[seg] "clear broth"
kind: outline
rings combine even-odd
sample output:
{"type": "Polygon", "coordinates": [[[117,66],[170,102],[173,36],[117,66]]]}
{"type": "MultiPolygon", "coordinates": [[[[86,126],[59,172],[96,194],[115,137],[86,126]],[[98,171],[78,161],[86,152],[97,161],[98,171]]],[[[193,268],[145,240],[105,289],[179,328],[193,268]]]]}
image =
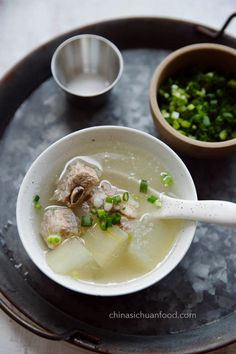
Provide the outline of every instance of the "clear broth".
{"type": "MultiPolygon", "coordinates": [[[[113,185],[126,190],[138,196],[140,205],[139,209],[139,218],[145,213],[154,211],[156,207],[147,201],[147,195],[139,192],[137,180],[146,179],[151,187],[160,192],[164,192],[171,195],[178,195],[176,185],[167,188],[162,185],[160,179],[160,173],[166,170],[155,155],[129,144],[119,143],[114,144],[93,142],[83,147],[78,149],[78,155],[88,156],[102,166],[103,171],[100,180],[105,179],[110,181],[113,185]]],[[[140,249],[145,255],[148,264],[146,268],[139,266],[133,257],[130,257],[128,250],[129,244],[112,257],[109,263],[106,267],[96,269],[92,268],[82,272],[74,272],[70,275],[80,280],[91,282],[106,284],[117,283],[131,280],[137,278],[159,266],[170,253],[178,236],[183,228],[184,222],[179,220],[154,220],[142,226],[135,237],[140,249]]],[[[60,175],[68,158],[51,177],[48,185],[41,194],[43,205],[46,206],[53,204],[50,200],[55,188],[55,181],[60,175]]],[[[82,237],[86,245],[86,232],[82,237]]],[[[38,228],[40,221],[38,220],[38,228]]]]}

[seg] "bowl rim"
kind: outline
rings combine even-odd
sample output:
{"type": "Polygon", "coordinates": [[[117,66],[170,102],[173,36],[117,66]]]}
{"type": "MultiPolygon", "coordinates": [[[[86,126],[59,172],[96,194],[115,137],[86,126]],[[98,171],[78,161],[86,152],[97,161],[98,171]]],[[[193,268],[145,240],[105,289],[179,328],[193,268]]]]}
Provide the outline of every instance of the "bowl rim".
{"type": "Polygon", "coordinates": [[[172,251],[178,246],[178,241],[174,244],[171,251],[166,256],[160,264],[163,267],[170,257],[173,257],[171,264],[168,264],[168,269],[158,276],[155,276],[155,271],[159,268],[158,266],[149,272],[137,278],[125,282],[110,284],[102,284],[76,280],[76,284],[80,284],[76,288],[69,284],[65,284],[63,279],[69,276],[59,276],[51,270],[50,272],[44,268],[42,264],[38,262],[34,259],[34,255],[27,243],[26,239],[24,236],[24,224],[21,220],[22,204],[24,204],[24,187],[29,183],[32,172],[39,161],[43,160],[46,154],[57,147],[58,145],[68,141],[72,138],[88,132],[95,132],[100,130],[125,132],[142,136],[147,139],[152,140],[155,144],[159,144],[173,156],[173,159],[177,161],[185,172],[191,187],[191,192],[193,196],[193,199],[197,200],[197,195],[196,188],[191,175],[181,158],[165,143],[153,136],[145,132],[132,128],[117,126],[97,126],[79,130],[61,138],[52,144],[41,153],[34,161],[26,173],[20,187],[17,198],[16,209],[16,220],[18,233],[24,248],[30,258],[40,271],[52,280],[62,286],[71,290],[89,295],[102,296],[114,296],[130,294],[144,289],[158,282],[170,273],[181,261],[187,252],[193,240],[197,225],[197,222],[193,221],[189,221],[186,227],[189,233],[187,240],[178,255],[171,255],[172,251]]]}
{"type": "Polygon", "coordinates": [[[54,79],[59,86],[60,87],[67,93],[76,97],[87,98],[100,96],[111,90],[118,82],[120,79],[123,72],[124,64],[122,55],[120,51],[116,45],[112,42],[106,38],[101,36],[87,33],[85,34],[84,34],[73,36],[67,39],[60,44],[55,50],[52,56],[51,63],[51,72],[54,79]],[[64,85],[61,82],[58,78],[56,72],[56,61],[57,57],[62,49],[72,42],[88,37],[86,38],[92,38],[96,39],[105,43],[111,48],[112,48],[115,54],[117,55],[119,63],[119,69],[118,73],[116,77],[109,86],[102,90],[92,94],[78,94],[70,90],[64,85]]]}
{"type": "Polygon", "coordinates": [[[225,148],[236,145],[236,138],[231,139],[221,142],[207,142],[193,139],[186,136],[180,133],[167,122],[163,116],[160,110],[159,105],[157,98],[157,86],[159,83],[159,79],[164,69],[173,62],[177,58],[190,52],[197,52],[198,50],[202,50],[209,51],[213,50],[225,53],[225,55],[231,55],[235,56],[235,65],[236,63],[236,49],[223,45],[219,44],[209,43],[201,43],[199,44],[193,44],[182,47],[169,54],[157,67],[155,70],[151,80],[149,92],[149,102],[153,117],[167,132],[173,136],[180,142],[194,146],[199,148],[216,149],[220,149],[225,148]]]}

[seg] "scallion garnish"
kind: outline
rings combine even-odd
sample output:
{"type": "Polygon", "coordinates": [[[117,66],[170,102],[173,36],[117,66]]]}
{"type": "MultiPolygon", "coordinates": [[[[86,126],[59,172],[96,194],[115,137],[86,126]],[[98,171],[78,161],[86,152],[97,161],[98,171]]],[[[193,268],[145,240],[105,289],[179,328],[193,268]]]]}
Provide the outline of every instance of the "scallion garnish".
{"type": "Polygon", "coordinates": [[[113,197],[111,196],[107,196],[105,200],[107,203],[113,204],[113,197]]]}
{"type": "Polygon", "coordinates": [[[118,213],[116,213],[112,215],[112,224],[114,225],[119,224],[121,219],[121,215],[118,213]]]}
{"type": "Polygon", "coordinates": [[[114,196],[107,196],[105,200],[106,202],[112,204],[116,205],[120,203],[122,200],[120,195],[116,195],[114,196]]]}
{"type": "Polygon", "coordinates": [[[219,133],[219,137],[221,141],[222,139],[222,141],[227,139],[227,130],[223,130],[219,133]]]}
{"type": "Polygon", "coordinates": [[[127,201],[126,202],[129,200],[129,194],[130,193],[127,192],[123,193],[123,201],[127,201]]]}
{"type": "Polygon", "coordinates": [[[145,193],[146,194],[148,190],[148,184],[147,180],[142,179],[140,182],[140,191],[141,193],[145,193]]]}
{"type": "Polygon", "coordinates": [[[169,187],[173,185],[174,181],[173,177],[168,173],[166,172],[162,172],[160,175],[160,179],[162,184],[166,187],[169,187]]]}
{"type": "Polygon", "coordinates": [[[101,220],[99,224],[100,226],[103,231],[106,231],[108,227],[107,224],[107,220],[101,220]]]}
{"type": "Polygon", "coordinates": [[[89,227],[93,225],[93,219],[91,215],[89,214],[85,215],[84,214],[81,218],[81,225],[85,227],[89,227]]]}
{"type": "Polygon", "coordinates": [[[35,209],[41,209],[42,207],[41,203],[40,202],[40,196],[39,195],[35,195],[33,198],[33,204],[35,209]]]}
{"type": "Polygon", "coordinates": [[[113,219],[112,216],[108,216],[106,220],[107,228],[110,227],[112,227],[113,223],[113,219]]]}
{"type": "Polygon", "coordinates": [[[158,94],[158,102],[160,106],[163,117],[170,125],[180,133],[190,138],[197,140],[211,142],[224,141],[230,139],[235,138],[236,126],[236,102],[234,98],[236,91],[236,78],[235,74],[227,72],[222,73],[214,71],[207,72],[197,68],[190,68],[183,72],[179,72],[176,76],[170,77],[161,85],[158,94]]]}
{"type": "Polygon", "coordinates": [[[115,205],[119,204],[122,200],[120,195],[115,195],[117,196],[113,196],[113,204],[115,205]]]}
{"type": "Polygon", "coordinates": [[[152,204],[154,204],[158,199],[159,198],[153,195],[152,195],[148,197],[147,200],[149,202],[152,204]]]}
{"type": "Polygon", "coordinates": [[[162,203],[161,200],[156,196],[152,195],[148,197],[147,200],[149,202],[159,208],[162,207],[162,203]]]}
{"type": "Polygon", "coordinates": [[[106,219],[108,216],[108,212],[103,209],[97,209],[97,217],[102,220],[106,219]]]}
{"type": "Polygon", "coordinates": [[[113,226],[111,225],[116,225],[120,223],[121,217],[121,216],[118,212],[116,213],[108,212],[102,209],[98,209],[97,212],[97,216],[99,220],[99,224],[101,228],[103,231],[108,230],[106,229],[113,226]]]}
{"type": "Polygon", "coordinates": [[[34,202],[39,202],[40,198],[40,196],[39,195],[35,195],[33,199],[34,202]]]}
{"type": "Polygon", "coordinates": [[[62,242],[62,238],[61,236],[56,234],[51,234],[53,235],[49,235],[47,238],[47,240],[48,244],[53,245],[58,245],[62,242]]]}

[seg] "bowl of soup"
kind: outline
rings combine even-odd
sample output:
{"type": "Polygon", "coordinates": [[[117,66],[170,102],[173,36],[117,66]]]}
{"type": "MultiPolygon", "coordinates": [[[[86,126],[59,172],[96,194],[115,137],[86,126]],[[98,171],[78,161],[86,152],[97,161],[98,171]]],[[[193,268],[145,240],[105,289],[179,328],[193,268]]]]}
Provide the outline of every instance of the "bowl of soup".
{"type": "Polygon", "coordinates": [[[16,210],[18,231],[23,245],[30,258],[41,271],[58,284],[75,291],[91,295],[110,296],[128,294],[145,288],[159,281],[175,268],[185,255],[193,239],[197,223],[190,221],[153,219],[144,217],[162,207],[161,200],[153,194],[154,190],[177,198],[197,200],[194,183],[188,170],[176,153],[163,142],[144,132],[129,128],[114,126],[99,126],[78,131],[64,137],[47,148],[33,163],[24,178],[19,191],[16,210]]]}

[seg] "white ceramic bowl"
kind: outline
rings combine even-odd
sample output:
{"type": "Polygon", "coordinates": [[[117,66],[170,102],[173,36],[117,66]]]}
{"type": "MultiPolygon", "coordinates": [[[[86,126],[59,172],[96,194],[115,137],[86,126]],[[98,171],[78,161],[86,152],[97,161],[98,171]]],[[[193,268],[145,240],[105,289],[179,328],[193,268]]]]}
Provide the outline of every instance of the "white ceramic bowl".
{"type": "Polygon", "coordinates": [[[80,154],[80,146],[93,140],[100,141],[104,140],[109,141],[129,142],[158,155],[162,163],[172,174],[178,187],[178,194],[180,198],[196,200],[197,198],[195,187],[193,181],[189,172],[184,164],[177,154],[161,141],[146,133],[134,129],[115,126],[103,126],[85,129],[78,131],[66,136],[53,144],[44,151],[34,162],[25,176],[18,195],[16,212],[18,231],[24,247],[29,256],[35,264],[43,273],[56,282],[65,287],[75,291],[91,295],[110,296],[128,294],[145,288],[157,282],[175,268],[185,255],[193,239],[196,227],[196,222],[186,222],[184,229],[177,235],[177,239],[175,245],[170,253],[160,265],[152,271],[136,279],[126,282],[104,285],[75,280],[68,276],[59,275],[55,273],[50,269],[45,260],[45,248],[37,230],[37,219],[35,216],[35,212],[32,207],[32,197],[36,194],[47,191],[46,187],[47,181],[52,170],[57,172],[61,167],[62,163],[75,156],[80,154]]]}

